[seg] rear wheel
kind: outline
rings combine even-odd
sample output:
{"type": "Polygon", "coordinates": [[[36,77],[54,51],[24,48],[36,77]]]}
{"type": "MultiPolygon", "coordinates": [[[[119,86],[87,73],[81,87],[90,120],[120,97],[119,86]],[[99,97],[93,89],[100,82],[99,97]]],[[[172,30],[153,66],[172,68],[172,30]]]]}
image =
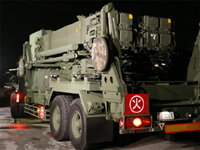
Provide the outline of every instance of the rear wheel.
{"type": "Polygon", "coordinates": [[[22,102],[21,101],[22,98],[20,98],[19,102],[16,102],[16,97],[17,93],[13,92],[11,95],[10,100],[10,109],[12,118],[23,118],[25,116],[24,113],[24,103],[22,102]]]}
{"type": "Polygon", "coordinates": [[[113,137],[113,121],[108,121],[103,117],[99,117],[87,118],[86,114],[83,108],[83,106],[80,99],[78,98],[72,101],[69,113],[69,135],[72,145],[77,149],[85,150],[86,149],[95,149],[98,147],[99,143],[104,142],[112,141],[113,137]]]}
{"type": "Polygon", "coordinates": [[[88,145],[86,140],[87,136],[86,131],[87,126],[86,119],[86,115],[84,111],[82,106],[81,101],[80,99],[75,99],[72,103],[70,108],[69,115],[69,123],[70,121],[69,128],[69,135],[72,145],[77,149],[87,149],[89,145],[88,145]]]}
{"type": "Polygon", "coordinates": [[[81,136],[82,128],[82,121],[81,114],[77,111],[75,111],[72,118],[72,123],[71,121],[72,125],[72,131],[74,135],[75,138],[79,138],[81,136]]]}
{"type": "Polygon", "coordinates": [[[10,97],[10,102],[11,116],[14,118],[22,118],[27,117],[24,112],[24,96],[27,94],[25,84],[24,77],[18,77],[18,81],[19,87],[17,94],[16,92],[12,92],[11,96],[10,97]],[[19,94],[19,99],[20,100],[16,101],[17,96],[16,98],[16,95],[19,94]]]}
{"type": "Polygon", "coordinates": [[[69,95],[60,95],[55,97],[52,103],[50,113],[50,124],[51,132],[54,138],[58,141],[62,141],[69,140],[69,111],[70,105],[73,99],[73,97],[69,95]]]}
{"type": "Polygon", "coordinates": [[[17,112],[16,114],[17,110],[17,106],[15,102],[16,93],[14,91],[11,95],[10,100],[10,109],[12,118],[17,118],[17,112]]]}

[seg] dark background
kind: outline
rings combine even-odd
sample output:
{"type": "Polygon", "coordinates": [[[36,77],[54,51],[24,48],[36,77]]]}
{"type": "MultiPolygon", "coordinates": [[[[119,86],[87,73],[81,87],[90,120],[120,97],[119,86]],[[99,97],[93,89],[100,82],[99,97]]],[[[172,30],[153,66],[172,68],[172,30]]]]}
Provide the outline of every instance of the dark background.
{"type": "MultiPolygon", "coordinates": [[[[103,6],[110,1],[42,1],[0,1],[1,10],[1,18],[0,22],[1,27],[0,36],[0,46],[0,70],[1,74],[8,70],[10,68],[16,68],[16,63],[18,59],[22,54],[22,46],[25,42],[29,40],[29,35],[43,28],[46,29],[56,30],[67,25],[72,23],[78,20],[76,16],[79,15],[83,15],[87,16],[91,13],[93,13],[100,10],[103,6]]],[[[189,58],[192,52],[194,43],[199,30],[200,14],[200,1],[171,1],[117,1],[113,2],[115,9],[121,12],[126,12],[131,13],[135,16],[145,15],[163,17],[170,18],[175,22],[176,44],[177,42],[176,50],[180,53],[179,57],[185,57],[189,58]]],[[[180,61],[188,60],[190,59],[180,59],[180,61]]],[[[188,64],[188,62],[183,62],[183,65],[188,64]]]]}

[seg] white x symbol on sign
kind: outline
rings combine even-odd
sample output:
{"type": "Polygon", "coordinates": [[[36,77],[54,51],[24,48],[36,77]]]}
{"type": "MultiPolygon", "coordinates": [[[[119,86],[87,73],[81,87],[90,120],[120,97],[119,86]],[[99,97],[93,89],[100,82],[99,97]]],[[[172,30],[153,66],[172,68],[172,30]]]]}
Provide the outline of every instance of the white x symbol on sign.
{"type": "Polygon", "coordinates": [[[142,97],[138,95],[136,95],[132,97],[129,103],[130,110],[135,113],[137,113],[141,112],[144,108],[144,101],[142,97]],[[133,104],[131,103],[134,103],[134,106],[132,106],[133,104]]]}

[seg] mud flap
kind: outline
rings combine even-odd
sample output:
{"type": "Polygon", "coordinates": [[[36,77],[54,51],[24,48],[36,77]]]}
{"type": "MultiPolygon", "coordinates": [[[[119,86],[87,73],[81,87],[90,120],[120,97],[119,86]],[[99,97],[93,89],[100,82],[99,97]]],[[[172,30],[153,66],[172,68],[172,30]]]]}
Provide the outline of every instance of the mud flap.
{"type": "Polygon", "coordinates": [[[106,117],[100,117],[96,118],[87,118],[87,143],[96,143],[112,141],[113,139],[113,121],[108,121],[104,118],[106,117]]]}

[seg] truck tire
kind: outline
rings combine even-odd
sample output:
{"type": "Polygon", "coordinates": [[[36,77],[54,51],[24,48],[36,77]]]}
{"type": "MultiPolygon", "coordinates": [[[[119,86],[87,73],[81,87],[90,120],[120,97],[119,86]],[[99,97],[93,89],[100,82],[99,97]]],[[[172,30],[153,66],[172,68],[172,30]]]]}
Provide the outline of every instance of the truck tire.
{"type": "Polygon", "coordinates": [[[16,93],[14,92],[12,92],[10,99],[10,109],[12,118],[23,118],[25,116],[24,113],[24,103],[17,103],[15,99],[16,93]]]}
{"type": "Polygon", "coordinates": [[[76,99],[72,102],[69,113],[69,123],[70,121],[69,128],[69,135],[72,145],[77,149],[86,149],[90,146],[87,143],[86,138],[87,140],[87,134],[86,130],[87,128],[86,115],[83,109],[81,102],[80,98],[76,99]]]}
{"type": "Polygon", "coordinates": [[[16,114],[17,110],[16,104],[13,103],[15,103],[15,99],[16,93],[14,92],[12,92],[10,99],[10,109],[12,118],[17,118],[17,112],[16,114]]]}
{"type": "Polygon", "coordinates": [[[51,132],[54,138],[58,141],[62,141],[69,140],[69,120],[68,122],[69,116],[69,111],[70,105],[73,99],[73,97],[69,95],[60,95],[55,97],[52,103],[50,113],[50,124],[51,132]]]}

